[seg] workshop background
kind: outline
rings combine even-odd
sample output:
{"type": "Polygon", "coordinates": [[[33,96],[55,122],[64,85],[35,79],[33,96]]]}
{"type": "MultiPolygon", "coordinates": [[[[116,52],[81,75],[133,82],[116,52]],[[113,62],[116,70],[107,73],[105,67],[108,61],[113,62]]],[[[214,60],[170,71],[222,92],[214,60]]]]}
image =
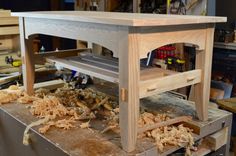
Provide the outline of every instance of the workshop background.
{"type": "MultiPolygon", "coordinates": [[[[18,19],[9,16],[3,18],[9,18],[8,23],[1,22],[1,12],[6,11],[16,12],[35,11],[62,11],[66,10],[91,11],[123,12],[136,13],[167,14],[213,16],[223,16],[227,17],[227,23],[217,23],[214,36],[214,42],[212,68],[211,77],[210,102],[211,106],[233,113],[232,129],[230,145],[231,143],[230,154],[236,156],[236,12],[234,8],[236,1],[232,0],[223,1],[219,0],[35,0],[31,1],[25,0],[0,0],[0,89],[5,89],[12,85],[23,85],[21,65],[22,67],[20,43],[18,19]]],[[[149,54],[148,58],[140,61],[145,66],[153,66],[175,71],[180,72],[195,69],[195,55],[196,49],[192,46],[184,43],[168,45],[153,50],[149,54]]],[[[100,55],[107,58],[113,55],[112,51],[100,45],[79,40],[75,40],[45,35],[37,35],[33,41],[33,53],[40,54],[55,51],[64,51],[72,49],[91,48],[96,55],[100,55]]],[[[84,74],[75,78],[76,72],[71,70],[62,71],[60,66],[56,66],[47,63],[45,64],[35,64],[36,73],[35,82],[36,83],[60,79],[68,83],[72,83],[79,88],[85,88],[96,82],[106,83],[102,81],[84,74]]],[[[174,90],[174,95],[182,98],[180,99],[192,99],[192,87],[186,87],[174,90]]],[[[118,91],[111,90],[114,94],[118,94],[118,91]]]]}

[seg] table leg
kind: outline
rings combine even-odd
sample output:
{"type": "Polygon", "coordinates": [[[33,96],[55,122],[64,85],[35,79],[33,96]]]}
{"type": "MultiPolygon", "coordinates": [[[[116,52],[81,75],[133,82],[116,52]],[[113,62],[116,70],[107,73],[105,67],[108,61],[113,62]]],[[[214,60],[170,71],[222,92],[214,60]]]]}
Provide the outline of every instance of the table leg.
{"type": "Polygon", "coordinates": [[[204,51],[197,51],[196,56],[196,69],[201,69],[202,71],[202,79],[201,83],[195,85],[194,90],[194,99],[196,106],[197,115],[200,120],[204,121],[208,120],[208,108],[210,93],[211,74],[212,58],[213,49],[214,31],[214,26],[212,23],[206,30],[206,46],[204,51]]]}
{"type": "Polygon", "coordinates": [[[30,95],[31,95],[34,93],[33,84],[34,86],[35,72],[35,67],[33,55],[34,55],[32,49],[32,38],[26,39],[25,33],[24,18],[20,17],[19,19],[20,35],[21,48],[22,62],[22,66],[23,82],[25,91],[30,95]]]}
{"type": "Polygon", "coordinates": [[[121,49],[119,53],[119,90],[120,88],[119,95],[120,95],[119,104],[120,111],[119,122],[121,133],[121,143],[124,150],[128,152],[135,150],[136,143],[137,137],[137,125],[139,113],[139,87],[140,67],[140,63],[138,51],[137,38],[135,32],[131,32],[128,36],[127,40],[120,41],[124,44],[120,44],[122,48],[121,49]]]}

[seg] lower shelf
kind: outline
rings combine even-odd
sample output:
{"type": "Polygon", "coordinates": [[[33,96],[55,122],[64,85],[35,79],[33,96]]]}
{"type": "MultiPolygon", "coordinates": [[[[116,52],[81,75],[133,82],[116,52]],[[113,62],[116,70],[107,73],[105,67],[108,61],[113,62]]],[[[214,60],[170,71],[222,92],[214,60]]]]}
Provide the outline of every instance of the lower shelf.
{"type": "Polygon", "coordinates": [[[69,57],[65,58],[60,58],[50,57],[46,59],[48,62],[52,62],[56,65],[76,71],[96,77],[103,79],[110,82],[117,83],[119,82],[118,73],[118,62],[114,60],[108,60],[104,58],[100,57],[97,57],[87,53],[85,54],[80,54],[80,56],[69,57]]]}
{"type": "Polygon", "coordinates": [[[201,82],[201,70],[194,70],[190,71],[181,73],[177,73],[170,75],[162,77],[150,79],[151,80],[140,81],[140,98],[142,98],[156,94],[172,90],[188,86],[196,84],[201,82]]]}
{"type": "MultiPolygon", "coordinates": [[[[140,98],[142,98],[159,93],[168,91],[187,86],[202,82],[201,81],[201,70],[194,70],[186,72],[181,73],[154,67],[152,68],[141,67],[140,76],[139,91],[140,98]]],[[[89,75],[106,80],[107,81],[115,83],[119,83],[119,79],[118,60],[111,58],[108,59],[104,57],[95,56],[90,53],[83,53],[79,56],[63,58],[59,58],[51,57],[47,58],[47,61],[52,62],[59,66],[60,66],[89,75]]]]}

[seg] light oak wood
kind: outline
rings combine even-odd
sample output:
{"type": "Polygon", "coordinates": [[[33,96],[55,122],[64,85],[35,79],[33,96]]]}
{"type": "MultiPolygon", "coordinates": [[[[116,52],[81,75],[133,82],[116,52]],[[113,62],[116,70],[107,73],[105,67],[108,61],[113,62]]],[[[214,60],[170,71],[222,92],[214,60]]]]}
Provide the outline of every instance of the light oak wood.
{"type": "Polygon", "coordinates": [[[140,94],[140,98],[143,98],[149,96],[167,91],[172,90],[199,83],[201,82],[201,70],[192,70],[194,71],[190,71],[177,74],[170,75],[158,78],[151,79],[144,81],[140,81],[139,85],[140,87],[140,91],[139,89],[140,94]]]}
{"type": "Polygon", "coordinates": [[[140,75],[140,80],[143,81],[153,79],[160,77],[162,77],[175,74],[179,73],[174,71],[168,70],[167,70],[160,68],[147,68],[149,69],[145,69],[141,70],[140,75]]]}
{"type": "Polygon", "coordinates": [[[9,10],[0,10],[0,17],[7,17],[11,16],[11,11],[9,10]]]}
{"type": "Polygon", "coordinates": [[[139,48],[140,56],[141,58],[145,58],[147,57],[147,53],[158,48],[169,44],[180,43],[186,43],[193,44],[196,48],[200,50],[205,49],[205,43],[206,33],[205,28],[206,26],[202,24],[203,25],[181,25],[175,26],[155,27],[144,27],[140,28],[139,41],[139,48]]]}
{"type": "Polygon", "coordinates": [[[137,139],[137,124],[139,116],[139,85],[138,85],[140,78],[140,64],[139,53],[137,53],[138,44],[137,43],[137,35],[136,33],[137,29],[135,28],[130,28],[129,33],[129,35],[121,41],[120,42],[120,46],[122,46],[120,50],[124,51],[126,52],[119,52],[119,81],[120,95],[124,94],[123,93],[123,92],[127,92],[127,98],[122,99],[120,96],[119,105],[120,110],[119,119],[119,124],[121,131],[121,143],[124,150],[128,152],[135,150],[136,143],[137,139]],[[126,99],[126,101],[123,100],[126,99]]]}
{"type": "Polygon", "coordinates": [[[201,83],[195,85],[194,88],[194,100],[196,104],[196,108],[199,119],[204,121],[208,120],[208,106],[210,95],[210,88],[212,60],[214,35],[214,24],[210,24],[212,25],[207,25],[206,33],[207,33],[205,41],[206,42],[206,46],[204,51],[198,51],[196,55],[196,69],[202,69],[201,82],[201,83]]]}
{"type": "Polygon", "coordinates": [[[33,42],[31,38],[27,39],[25,38],[24,19],[25,18],[20,17],[19,19],[20,33],[21,51],[22,60],[22,64],[23,82],[25,91],[30,95],[32,95],[34,92],[33,86],[35,79],[35,70],[34,59],[33,54],[34,56],[32,49],[32,42],[33,42]]]}
{"type": "Polygon", "coordinates": [[[2,26],[7,25],[5,26],[10,25],[18,25],[19,23],[18,22],[18,18],[16,17],[0,17],[0,26],[2,26]]]}
{"type": "Polygon", "coordinates": [[[97,12],[79,11],[46,11],[42,12],[27,12],[12,13],[13,16],[25,17],[36,18],[53,19],[53,20],[57,19],[59,20],[74,21],[85,22],[101,24],[117,25],[128,26],[152,26],[175,25],[190,24],[211,23],[226,22],[227,18],[226,17],[222,17],[200,16],[193,16],[185,15],[187,16],[176,15],[172,15],[150,14],[128,13],[103,12],[101,12],[95,11],[97,12]]]}
{"type": "Polygon", "coordinates": [[[87,49],[71,49],[67,50],[53,51],[49,51],[45,53],[39,53],[35,54],[35,64],[42,64],[46,63],[46,58],[52,56],[56,56],[54,57],[61,58],[74,56],[78,56],[80,52],[87,52],[88,50],[88,52],[91,50],[87,49]]]}
{"type": "Polygon", "coordinates": [[[0,27],[0,35],[14,35],[19,34],[19,27],[17,26],[10,26],[8,27],[0,27]]]}
{"type": "Polygon", "coordinates": [[[228,144],[227,143],[227,140],[229,128],[227,127],[226,127],[221,130],[207,137],[206,139],[208,142],[211,149],[211,150],[215,151],[217,150],[224,145],[228,144]]]}
{"type": "Polygon", "coordinates": [[[62,80],[58,79],[59,80],[54,80],[38,83],[34,84],[34,89],[37,90],[35,89],[45,88],[51,90],[55,90],[55,89],[63,87],[66,83],[62,80]]]}
{"type": "Polygon", "coordinates": [[[11,36],[0,36],[0,50],[8,50],[13,48],[13,42],[11,36]]]}
{"type": "MultiPolygon", "coordinates": [[[[52,62],[59,66],[60,66],[73,70],[87,74],[98,78],[102,78],[108,81],[115,83],[119,83],[119,81],[118,74],[119,76],[118,67],[118,63],[116,59],[114,59],[108,60],[103,57],[89,54],[90,53],[80,53],[81,56],[73,57],[66,57],[71,55],[72,56],[78,54],[78,50],[71,51],[69,49],[68,51],[60,52],[52,52],[41,54],[36,54],[34,58],[41,59],[35,62],[39,63],[43,63],[45,59],[49,62],[52,62]],[[54,56],[56,57],[49,57],[51,56],[55,55],[54,56]],[[60,57],[65,57],[67,58],[62,58],[60,57]],[[45,57],[47,58],[42,58],[45,57]]],[[[171,81],[172,77],[167,77],[173,75],[178,74],[178,72],[167,70],[166,70],[159,68],[145,68],[140,70],[140,78],[141,82],[150,82],[151,80],[155,80],[159,78],[161,79],[157,81],[171,81]]],[[[186,74],[181,75],[178,75],[178,79],[182,80],[184,84],[186,80],[186,86],[188,85],[192,85],[193,83],[191,79],[192,79],[193,75],[200,73],[200,71],[196,72],[190,72],[186,74]]],[[[163,92],[168,90],[162,87],[166,85],[166,83],[159,87],[160,92],[163,92]]],[[[176,89],[176,85],[169,85],[169,90],[173,90],[176,89]]],[[[87,49],[83,50],[80,50],[80,52],[86,52],[87,49]]],[[[198,81],[200,80],[200,75],[198,76],[199,80],[198,81]]],[[[150,83],[155,84],[155,81],[150,83]]],[[[196,84],[197,77],[196,75],[196,81],[195,79],[196,84]]],[[[125,94],[120,94],[123,95],[125,94]]]]}
{"type": "Polygon", "coordinates": [[[141,133],[151,130],[162,127],[167,126],[168,126],[179,123],[184,122],[190,121],[191,119],[191,117],[185,116],[180,116],[182,117],[178,117],[171,119],[170,119],[166,121],[150,125],[146,125],[142,128],[140,128],[138,129],[138,133],[141,133]]]}
{"type": "Polygon", "coordinates": [[[16,17],[11,17],[10,10],[0,10],[0,50],[5,50],[9,51],[18,52],[20,48],[19,45],[19,35],[18,18],[16,17]]]}
{"type": "MultiPolygon", "coordinates": [[[[32,35],[40,33],[40,34],[44,34],[61,37],[73,39],[78,40],[85,40],[89,42],[90,43],[95,43],[103,46],[113,51],[114,57],[118,57],[118,55],[119,47],[117,43],[119,43],[122,39],[124,35],[127,35],[127,30],[125,31],[123,27],[121,27],[110,25],[106,25],[94,24],[86,22],[82,23],[68,21],[62,20],[64,21],[57,20],[39,19],[35,19],[27,18],[26,22],[25,23],[25,30],[26,38],[27,38],[32,35]]],[[[91,48],[93,46],[89,47],[87,48],[91,48]]]]}
{"type": "Polygon", "coordinates": [[[114,56],[119,59],[118,68],[111,64],[104,68],[100,68],[106,66],[106,62],[97,63],[92,60],[83,60],[78,63],[77,60],[72,60],[56,58],[49,58],[53,61],[64,67],[74,70],[81,71],[101,78],[107,80],[119,82],[119,103],[120,111],[119,122],[121,133],[121,141],[122,147],[125,151],[130,152],[135,150],[138,129],[137,128],[137,122],[139,115],[139,100],[140,98],[190,85],[196,84],[195,89],[196,93],[195,98],[198,117],[202,120],[207,120],[207,107],[209,99],[210,71],[212,51],[213,35],[214,26],[210,23],[225,22],[227,18],[217,17],[189,16],[167,15],[142,14],[120,13],[94,12],[73,12],[69,11],[61,12],[56,11],[54,12],[42,12],[14,13],[13,16],[20,16],[21,20],[21,41],[24,59],[24,81],[28,93],[32,93],[34,74],[33,69],[34,63],[29,52],[28,38],[36,34],[43,34],[62,37],[66,38],[83,40],[104,46],[113,52],[114,56]],[[167,71],[155,72],[140,71],[140,59],[146,57],[148,52],[161,46],[174,43],[188,43],[193,44],[202,52],[197,53],[196,70],[180,73],[171,73],[167,71]],[[142,73],[144,73],[144,77],[142,79],[142,73]]]}
{"type": "Polygon", "coordinates": [[[52,62],[59,66],[72,70],[80,72],[86,74],[103,79],[107,81],[114,82],[114,83],[118,83],[119,79],[118,78],[118,73],[117,73],[102,69],[103,68],[96,68],[96,67],[89,64],[84,64],[84,63],[68,61],[69,60],[63,59],[50,57],[45,59],[49,62],[52,62]]]}

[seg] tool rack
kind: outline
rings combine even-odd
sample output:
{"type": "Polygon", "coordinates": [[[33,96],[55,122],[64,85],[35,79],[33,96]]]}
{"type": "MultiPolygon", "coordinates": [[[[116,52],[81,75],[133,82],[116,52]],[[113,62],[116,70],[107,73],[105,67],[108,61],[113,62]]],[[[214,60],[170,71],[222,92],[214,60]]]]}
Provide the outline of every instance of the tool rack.
{"type": "Polygon", "coordinates": [[[107,60],[99,64],[87,59],[79,59],[75,60],[66,58],[49,58],[49,60],[57,63],[64,67],[82,72],[113,82],[119,83],[119,98],[120,116],[119,123],[121,131],[121,142],[123,150],[130,152],[134,150],[136,145],[138,130],[137,122],[139,115],[140,99],[146,97],[159,93],[191,85],[195,85],[194,90],[195,95],[194,99],[196,106],[197,117],[201,120],[206,121],[208,117],[209,87],[210,88],[212,54],[214,31],[214,24],[220,22],[226,22],[226,18],[222,17],[189,16],[169,15],[140,14],[124,13],[118,13],[69,11],[57,12],[39,12],[13,13],[13,16],[19,16],[21,46],[23,65],[23,72],[24,86],[28,94],[33,94],[34,74],[34,55],[32,51],[32,39],[35,34],[43,34],[79,40],[83,40],[102,45],[112,51],[114,57],[119,59],[117,63],[107,60]],[[149,52],[159,47],[174,43],[189,43],[194,45],[197,49],[196,56],[196,69],[191,71],[180,73],[163,70],[157,68],[140,70],[140,59],[146,58],[149,52]],[[107,67],[108,63],[113,68],[107,67]],[[100,64],[104,63],[105,67],[100,64]]]}

